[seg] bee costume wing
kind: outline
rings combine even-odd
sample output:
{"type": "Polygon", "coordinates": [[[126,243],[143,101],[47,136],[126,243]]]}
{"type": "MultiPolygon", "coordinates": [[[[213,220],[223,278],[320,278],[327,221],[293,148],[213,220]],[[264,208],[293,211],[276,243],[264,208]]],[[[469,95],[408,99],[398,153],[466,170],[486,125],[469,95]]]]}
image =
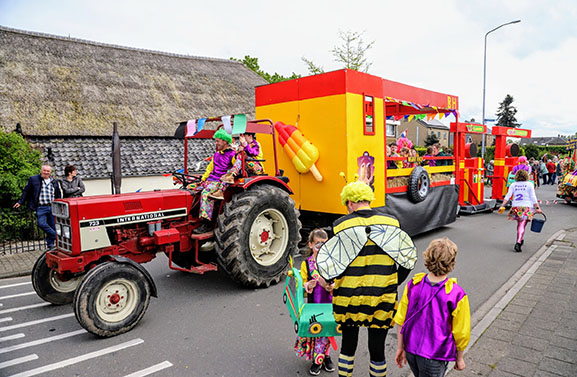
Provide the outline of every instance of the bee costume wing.
{"type": "Polygon", "coordinates": [[[320,275],[327,280],[335,278],[343,273],[350,263],[354,260],[368,240],[368,236],[365,230],[366,226],[357,226],[342,230],[322,246],[317,255],[317,265],[320,275]]]}

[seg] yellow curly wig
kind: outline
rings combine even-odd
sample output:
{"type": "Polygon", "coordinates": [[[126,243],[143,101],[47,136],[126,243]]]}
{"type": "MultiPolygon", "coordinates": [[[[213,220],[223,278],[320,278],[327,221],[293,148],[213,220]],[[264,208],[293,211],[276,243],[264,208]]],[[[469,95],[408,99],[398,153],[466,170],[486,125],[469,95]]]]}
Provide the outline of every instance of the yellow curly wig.
{"type": "Polygon", "coordinates": [[[366,201],[370,202],[375,200],[374,192],[366,183],[358,181],[352,182],[344,186],[341,192],[341,201],[344,206],[347,201],[356,202],[366,201]]]}

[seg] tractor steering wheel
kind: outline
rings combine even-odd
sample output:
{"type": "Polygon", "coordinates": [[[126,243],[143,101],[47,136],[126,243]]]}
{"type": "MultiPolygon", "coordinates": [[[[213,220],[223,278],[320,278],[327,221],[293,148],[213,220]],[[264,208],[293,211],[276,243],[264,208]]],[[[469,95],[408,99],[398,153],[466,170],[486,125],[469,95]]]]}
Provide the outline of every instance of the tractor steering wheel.
{"type": "Polygon", "coordinates": [[[177,178],[176,179],[175,184],[178,183],[182,185],[181,188],[185,188],[190,184],[194,183],[198,183],[202,181],[200,175],[190,175],[183,172],[172,172],[173,177],[177,178]]]}

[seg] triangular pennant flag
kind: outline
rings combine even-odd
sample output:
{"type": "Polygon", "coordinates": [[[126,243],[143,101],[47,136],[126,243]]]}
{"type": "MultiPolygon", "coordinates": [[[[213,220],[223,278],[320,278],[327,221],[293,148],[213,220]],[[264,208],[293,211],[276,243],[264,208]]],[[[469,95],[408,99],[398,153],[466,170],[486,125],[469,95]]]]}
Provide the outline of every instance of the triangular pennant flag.
{"type": "Polygon", "coordinates": [[[396,115],[392,117],[395,118],[393,119],[397,121],[403,118],[403,115],[396,115]]]}
{"type": "Polygon", "coordinates": [[[440,113],[438,114],[439,116],[439,120],[443,119],[443,118],[445,114],[444,113],[440,113]]]}
{"type": "Polygon", "coordinates": [[[247,121],[246,116],[245,114],[236,114],[235,116],[234,114],[233,125],[232,134],[234,135],[238,135],[242,134],[246,132],[247,121]]]}
{"type": "Polygon", "coordinates": [[[427,121],[430,121],[434,118],[435,114],[429,113],[425,116],[427,117],[427,121]]]}
{"type": "Polygon", "coordinates": [[[412,119],[416,116],[414,115],[409,115],[408,118],[409,123],[411,120],[412,122],[412,119]]]}
{"type": "Polygon", "coordinates": [[[196,130],[196,121],[194,120],[188,120],[186,126],[186,132],[185,137],[191,137],[195,134],[196,130]]]}
{"type": "Polygon", "coordinates": [[[223,123],[223,126],[225,130],[228,134],[232,134],[231,116],[222,116],[221,119],[223,123]]]}
{"type": "Polygon", "coordinates": [[[197,121],[197,129],[196,133],[200,132],[204,127],[205,123],[207,119],[208,118],[202,118],[197,121]]]}

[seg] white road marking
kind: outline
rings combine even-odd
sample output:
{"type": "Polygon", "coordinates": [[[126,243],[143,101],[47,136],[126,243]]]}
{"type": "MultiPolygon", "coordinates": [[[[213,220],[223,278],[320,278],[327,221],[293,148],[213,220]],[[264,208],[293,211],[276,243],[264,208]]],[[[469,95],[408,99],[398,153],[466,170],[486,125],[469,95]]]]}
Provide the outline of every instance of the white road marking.
{"type": "Polygon", "coordinates": [[[74,316],[74,313],[68,313],[70,314],[65,314],[57,316],[44,318],[42,319],[26,322],[14,325],[2,327],[0,327],[0,332],[7,331],[19,328],[26,327],[46,322],[55,321],[61,319],[70,317],[74,316]]]}
{"type": "Polygon", "coordinates": [[[25,334],[21,333],[17,333],[19,334],[16,334],[4,337],[0,337],[0,342],[8,341],[25,337],[25,334]]]}
{"type": "Polygon", "coordinates": [[[46,306],[51,305],[51,303],[45,302],[46,303],[42,303],[30,305],[14,308],[2,310],[0,310],[0,314],[4,314],[18,311],[36,308],[38,307],[42,307],[46,306]]]}
{"type": "Polygon", "coordinates": [[[28,292],[11,295],[5,296],[0,296],[0,300],[8,299],[13,298],[25,296],[37,294],[36,293],[35,291],[30,291],[32,292],[28,292]]]}
{"type": "Polygon", "coordinates": [[[5,353],[24,348],[30,347],[63,339],[88,332],[83,329],[67,333],[62,334],[47,338],[37,340],[25,343],[18,344],[10,347],[0,348],[0,354],[5,353]]]}
{"type": "Polygon", "coordinates": [[[0,285],[0,289],[10,288],[24,285],[33,284],[30,282],[27,282],[23,283],[18,283],[9,285],[1,286],[0,285]]]}
{"type": "Polygon", "coordinates": [[[26,362],[38,359],[38,357],[35,353],[30,355],[26,356],[7,361],[3,362],[0,363],[0,369],[6,368],[11,366],[20,364],[26,362]]]}
{"type": "Polygon", "coordinates": [[[3,318],[0,318],[0,323],[3,322],[4,322],[12,321],[14,319],[11,317],[7,317],[3,318]]]}
{"type": "Polygon", "coordinates": [[[11,376],[12,377],[28,377],[33,376],[51,371],[75,364],[80,362],[101,356],[143,343],[144,341],[139,338],[133,340],[100,350],[89,353],[48,365],[30,370],[19,373],[11,376]]]}
{"type": "Polygon", "coordinates": [[[158,364],[150,367],[130,374],[125,376],[126,377],[141,377],[146,376],[161,370],[171,367],[173,364],[167,361],[158,364]]]}

